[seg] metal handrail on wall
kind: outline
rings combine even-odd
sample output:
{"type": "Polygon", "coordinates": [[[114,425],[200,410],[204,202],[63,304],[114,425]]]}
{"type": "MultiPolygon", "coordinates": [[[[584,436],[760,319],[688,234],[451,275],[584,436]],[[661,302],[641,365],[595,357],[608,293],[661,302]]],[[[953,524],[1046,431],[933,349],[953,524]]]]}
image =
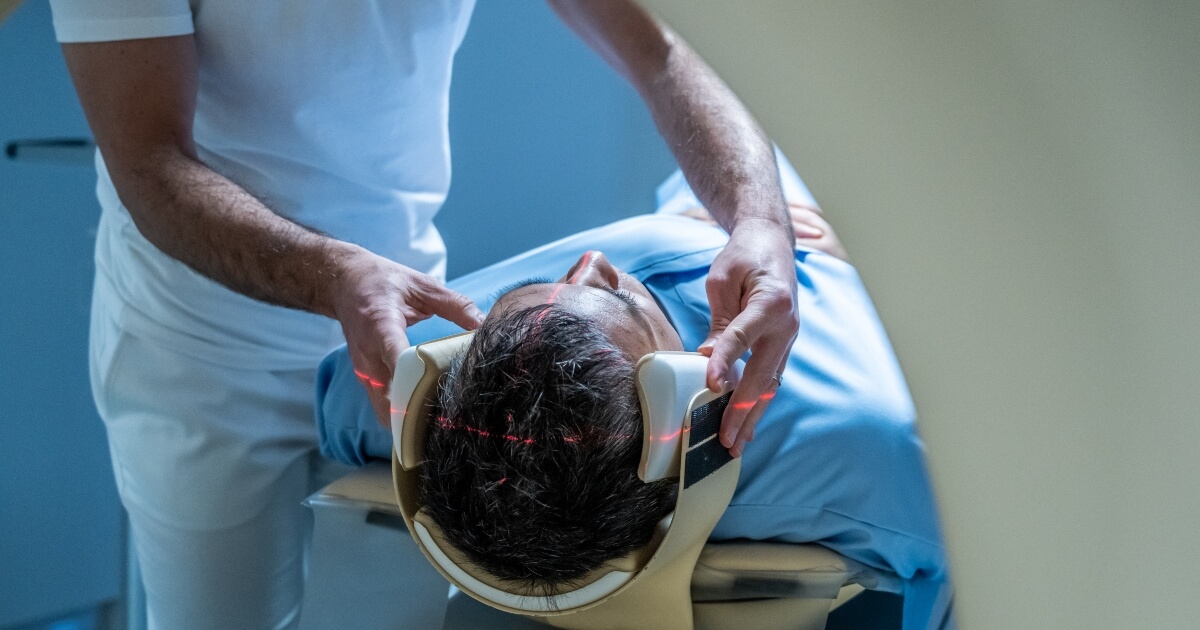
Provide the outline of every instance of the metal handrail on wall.
{"type": "Polygon", "coordinates": [[[5,144],[4,153],[10,161],[47,162],[63,164],[93,165],[96,146],[92,140],[87,138],[45,138],[11,141],[5,144]]]}

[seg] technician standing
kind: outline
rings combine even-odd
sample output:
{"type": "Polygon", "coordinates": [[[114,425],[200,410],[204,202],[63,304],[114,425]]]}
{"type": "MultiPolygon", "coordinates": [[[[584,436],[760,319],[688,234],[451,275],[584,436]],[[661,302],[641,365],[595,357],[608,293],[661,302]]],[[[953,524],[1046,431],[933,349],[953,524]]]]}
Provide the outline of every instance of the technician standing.
{"type": "MultiPolygon", "coordinates": [[[[98,195],[102,209],[97,239],[91,342],[92,387],[108,432],[118,489],[128,513],[147,592],[151,628],[284,628],[294,625],[300,609],[306,517],[300,501],[323,480],[311,410],[315,367],[345,336],[356,368],[380,411],[387,410],[384,390],[411,323],[436,315],[472,329],[482,316],[475,304],[443,287],[445,247],[432,221],[449,188],[448,97],[452,59],[467,27],[474,0],[348,0],[298,3],[279,0],[51,0],[58,39],[97,142],[98,195]]],[[[740,448],[749,440],[797,330],[791,232],[770,144],[734,95],[678,37],[627,0],[559,0],[551,3],[563,20],[637,88],[701,200],[732,235],[711,274],[710,384],[716,384],[733,360],[749,349],[753,354],[724,423],[723,443],[740,448]]]]}

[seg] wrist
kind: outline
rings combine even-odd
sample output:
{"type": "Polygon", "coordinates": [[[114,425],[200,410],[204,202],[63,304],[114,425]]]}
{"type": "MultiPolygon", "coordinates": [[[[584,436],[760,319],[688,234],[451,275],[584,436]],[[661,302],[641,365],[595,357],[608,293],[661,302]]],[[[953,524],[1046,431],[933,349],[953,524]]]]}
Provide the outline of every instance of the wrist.
{"type": "Polygon", "coordinates": [[[752,216],[750,217],[739,217],[735,222],[730,231],[731,239],[735,236],[750,235],[760,238],[765,235],[769,237],[779,236],[794,246],[795,238],[790,218],[786,217],[762,216],[752,216]]]}
{"type": "Polygon", "coordinates": [[[378,256],[363,248],[350,243],[329,238],[324,247],[323,273],[320,274],[320,280],[317,292],[317,312],[333,319],[341,321],[341,311],[345,311],[345,305],[353,302],[352,295],[358,278],[364,276],[364,268],[374,264],[372,260],[378,256]]]}

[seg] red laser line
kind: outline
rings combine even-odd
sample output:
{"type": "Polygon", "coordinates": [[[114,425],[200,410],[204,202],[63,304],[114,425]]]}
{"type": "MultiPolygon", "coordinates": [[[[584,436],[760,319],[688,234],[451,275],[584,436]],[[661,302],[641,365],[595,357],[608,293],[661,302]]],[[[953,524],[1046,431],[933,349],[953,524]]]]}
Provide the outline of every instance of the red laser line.
{"type": "Polygon", "coordinates": [[[736,403],[730,405],[736,410],[745,410],[751,408],[760,401],[770,401],[775,397],[776,393],[774,390],[763,394],[755,401],[748,401],[736,403]]]}
{"type": "Polygon", "coordinates": [[[535,326],[534,335],[538,334],[542,320],[543,320],[549,310],[549,307],[553,305],[564,284],[558,284],[554,289],[545,304],[546,308],[539,313],[535,320],[535,326]]]}
{"type": "Polygon", "coordinates": [[[364,380],[368,382],[371,386],[376,387],[384,387],[384,384],[371,378],[370,376],[356,369],[354,371],[355,375],[364,380]]]}
{"type": "Polygon", "coordinates": [[[593,254],[593,251],[586,251],[580,264],[576,271],[569,280],[569,283],[575,283],[579,276],[587,267],[593,254]]]}
{"type": "Polygon", "coordinates": [[[656,439],[660,441],[669,441],[674,439],[680,436],[683,431],[682,428],[667,435],[656,437],[652,437],[652,439],[656,439]]]}
{"type": "MultiPolygon", "coordinates": [[[[583,259],[578,268],[565,283],[560,282],[550,293],[550,299],[546,299],[546,306],[554,306],[554,300],[558,300],[558,293],[567,284],[574,284],[584,269],[587,269],[589,260],[592,260],[592,252],[583,252],[583,259]]],[[[538,318],[534,321],[541,325],[541,320],[546,317],[546,309],[538,314],[538,318]]]]}
{"type": "MultiPolygon", "coordinates": [[[[517,442],[528,445],[537,443],[538,440],[531,438],[523,438],[517,435],[507,433],[502,435],[498,434],[494,434],[488,431],[455,423],[440,415],[437,419],[439,426],[447,430],[461,430],[482,437],[501,439],[511,442],[517,442]]],[[[563,442],[570,443],[581,442],[581,436],[564,436],[560,438],[563,442]]],[[[622,434],[610,436],[613,438],[628,439],[632,439],[632,435],[622,434]]]]}

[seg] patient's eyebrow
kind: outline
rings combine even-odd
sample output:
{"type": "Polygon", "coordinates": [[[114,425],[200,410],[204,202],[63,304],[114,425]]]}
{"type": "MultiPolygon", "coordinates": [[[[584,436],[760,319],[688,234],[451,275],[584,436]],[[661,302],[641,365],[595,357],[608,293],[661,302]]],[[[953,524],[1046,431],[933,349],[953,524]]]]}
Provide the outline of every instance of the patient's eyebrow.
{"type": "Polygon", "coordinates": [[[503,286],[492,294],[491,299],[493,303],[497,301],[506,294],[524,287],[536,284],[549,284],[554,282],[552,278],[538,277],[533,277],[503,286]]]}

